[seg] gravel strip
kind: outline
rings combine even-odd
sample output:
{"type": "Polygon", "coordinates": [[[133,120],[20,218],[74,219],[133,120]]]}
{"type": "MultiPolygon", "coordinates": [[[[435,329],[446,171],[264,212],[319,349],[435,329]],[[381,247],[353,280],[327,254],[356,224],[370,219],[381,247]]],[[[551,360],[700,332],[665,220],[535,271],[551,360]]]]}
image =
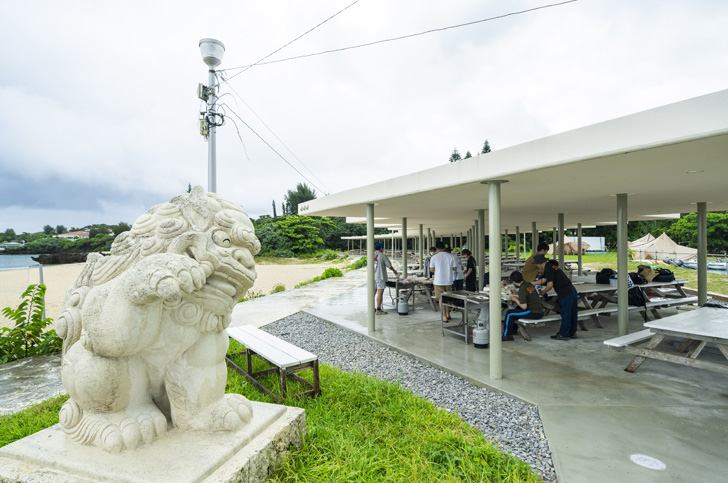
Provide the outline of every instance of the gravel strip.
{"type": "Polygon", "coordinates": [[[300,312],[262,328],[267,332],[316,354],[321,361],[348,372],[360,371],[372,377],[397,383],[414,394],[431,401],[437,406],[451,412],[457,412],[464,421],[481,431],[487,439],[497,444],[501,451],[510,453],[528,464],[546,482],[556,481],[556,476],[542,423],[536,407],[513,398],[473,385],[464,379],[422,363],[383,346],[363,336],[343,329],[304,312],[300,312]]]}

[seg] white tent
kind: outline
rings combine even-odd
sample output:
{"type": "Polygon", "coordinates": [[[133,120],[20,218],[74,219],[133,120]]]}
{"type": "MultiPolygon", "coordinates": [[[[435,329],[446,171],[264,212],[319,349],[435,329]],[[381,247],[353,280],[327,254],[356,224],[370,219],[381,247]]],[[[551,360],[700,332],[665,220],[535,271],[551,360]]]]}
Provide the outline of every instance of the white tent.
{"type": "Polygon", "coordinates": [[[650,234],[652,233],[648,233],[648,234],[638,239],[627,243],[631,247],[638,245],[640,245],[651,242],[656,238],[650,234]]]}
{"type": "MultiPolygon", "coordinates": [[[[577,241],[575,241],[564,235],[563,241],[564,243],[564,255],[574,255],[578,254],[578,245],[577,241]]],[[[558,242],[555,248],[553,244],[549,244],[549,249],[548,253],[554,255],[558,254],[558,242]]],[[[584,254],[589,247],[589,244],[584,242],[582,238],[582,254],[584,254]]]]}
{"type": "Polygon", "coordinates": [[[632,259],[641,260],[661,260],[667,258],[686,260],[693,260],[697,258],[697,249],[679,245],[675,242],[664,232],[663,234],[649,242],[640,244],[630,244],[630,254],[632,259]]]}

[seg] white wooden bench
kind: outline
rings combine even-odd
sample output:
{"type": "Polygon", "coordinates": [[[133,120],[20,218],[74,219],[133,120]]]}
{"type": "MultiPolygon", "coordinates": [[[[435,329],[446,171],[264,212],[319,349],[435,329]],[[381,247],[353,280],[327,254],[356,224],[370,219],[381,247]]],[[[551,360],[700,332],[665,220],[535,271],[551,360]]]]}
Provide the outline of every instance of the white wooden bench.
{"type": "Polygon", "coordinates": [[[688,297],[672,298],[661,298],[657,300],[653,299],[647,302],[644,307],[640,307],[642,312],[646,312],[648,310],[652,313],[655,318],[659,319],[661,316],[657,310],[660,309],[685,305],[695,304],[699,301],[697,296],[686,296],[688,297]]]}
{"type": "Polygon", "coordinates": [[[320,395],[319,372],[318,356],[278,338],[253,326],[241,326],[227,329],[227,335],[245,346],[245,351],[231,355],[245,354],[246,358],[247,370],[242,369],[226,356],[227,364],[242,375],[259,390],[270,397],[277,403],[288,397],[286,383],[288,377],[309,387],[310,389],[292,396],[297,397],[307,395],[316,396],[320,395]],[[274,372],[278,372],[280,381],[281,399],[258,382],[257,378],[274,372]],[[272,367],[261,371],[253,372],[252,361],[253,353],[269,363],[272,367]],[[307,381],[294,373],[311,368],[313,372],[313,382],[307,381]]]}
{"type": "MultiPolygon", "coordinates": [[[[527,327],[541,327],[551,322],[561,322],[561,314],[555,314],[542,317],[539,319],[517,319],[516,323],[519,327],[519,333],[525,340],[530,341],[531,339],[527,331],[527,327]]],[[[603,328],[598,318],[599,315],[607,315],[618,312],[618,306],[609,306],[611,307],[598,308],[583,310],[579,310],[577,316],[579,326],[582,330],[587,331],[582,319],[589,317],[594,321],[598,328],[603,328]]],[[[638,307],[630,307],[630,309],[635,309],[638,307]]]]}
{"type": "Polygon", "coordinates": [[[645,329],[640,331],[621,336],[604,341],[605,345],[618,349],[623,348],[632,344],[638,343],[650,338],[655,334],[649,329],[645,329]]]}

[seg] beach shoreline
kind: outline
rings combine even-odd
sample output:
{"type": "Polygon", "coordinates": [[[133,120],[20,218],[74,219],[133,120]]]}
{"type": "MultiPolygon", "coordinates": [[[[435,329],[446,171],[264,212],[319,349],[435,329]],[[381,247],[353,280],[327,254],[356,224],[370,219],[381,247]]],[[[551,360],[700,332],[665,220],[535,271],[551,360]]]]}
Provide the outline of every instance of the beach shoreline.
{"type": "MultiPolygon", "coordinates": [[[[276,285],[283,284],[286,290],[294,289],[295,285],[321,275],[327,268],[334,267],[341,268],[352,262],[347,260],[343,263],[332,263],[290,264],[280,265],[262,264],[256,265],[257,277],[253,286],[248,292],[248,296],[255,294],[268,295],[276,285]]],[[[46,316],[51,318],[55,321],[60,316],[67,289],[73,285],[86,263],[76,263],[63,265],[43,265],[43,280],[47,288],[46,295],[46,316]]],[[[17,308],[21,301],[21,294],[29,284],[39,283],[39,271],[37,266],[29,269],[9,270],[0,272],[0,309],[7,307],[17,308]]],[[[14,323],[0,314],[0,327],[12,327],[14,323]]]]}

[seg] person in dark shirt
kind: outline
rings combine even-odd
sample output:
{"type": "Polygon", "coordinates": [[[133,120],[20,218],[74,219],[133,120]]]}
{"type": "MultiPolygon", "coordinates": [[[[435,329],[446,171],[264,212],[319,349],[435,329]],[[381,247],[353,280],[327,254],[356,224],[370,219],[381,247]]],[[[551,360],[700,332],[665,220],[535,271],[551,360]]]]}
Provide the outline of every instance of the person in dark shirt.
{"type": "Polygon", "coordinates": [[[467,257],[465,277],[465,290],[473,292],[477,291],[476,284],[476,262],[470,250],[464,249],[462,252],[463,255],[467,257]]]}
{"type": "Polygon", "coordinates": [[[552,263],[544,255],[540,254],[534,257],[534,261],[538,267],[539,271],[543,273],[543,277],[535,282],[538,285],[542,285],[542,293],[545,294],[552,288],[555,290],[560,308],[560,314],[562,319],[562,323],[558,333],[550,338],[563,341],[577,338],[576,332],[577,328],[578,312],[578,294],[568,277],[558,266],[552,263]]]}
{"type": "Polygon", "coordinates": [[[517,326],[515,321],[518,319],[540,319],[543,315],[544,310],[542,302],[536,289],[530,282],[524,280],[521,272],[515,271],[510,274],[510,281],[515,285],[518,290],[517,295],[511,295],[511,300],[517,304],[516,308],[510,309],[506,312],[504,324],[504,333],[502,339],[503,341],[513,341],[513,334],[517,333],[517,326]]]}

